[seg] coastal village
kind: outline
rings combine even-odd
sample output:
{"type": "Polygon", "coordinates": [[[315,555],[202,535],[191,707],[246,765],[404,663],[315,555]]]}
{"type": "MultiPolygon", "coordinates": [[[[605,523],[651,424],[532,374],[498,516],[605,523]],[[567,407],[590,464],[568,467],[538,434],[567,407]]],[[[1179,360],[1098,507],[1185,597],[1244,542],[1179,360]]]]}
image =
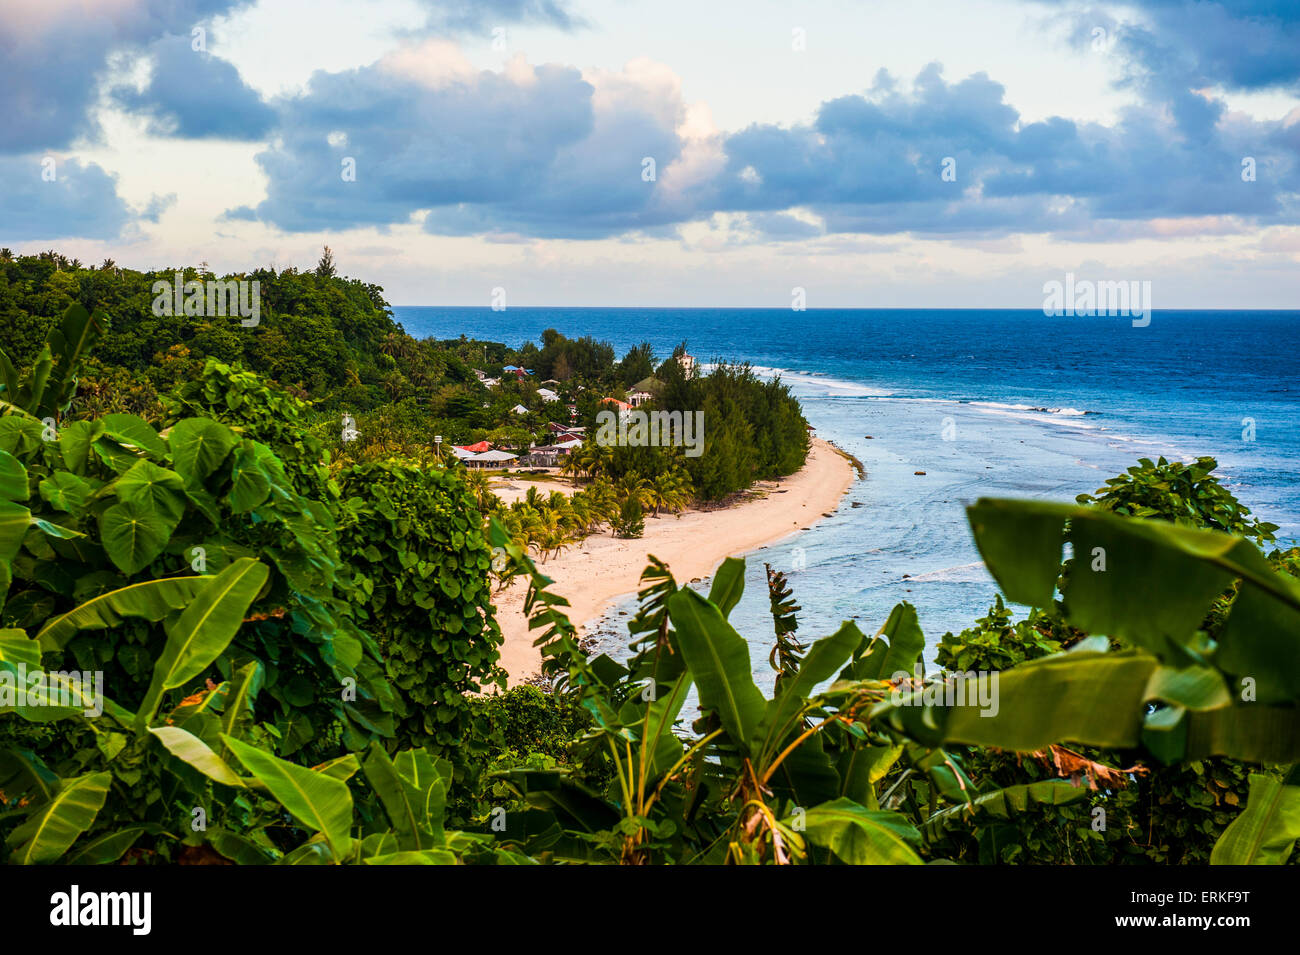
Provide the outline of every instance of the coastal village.
{"type": "MultiPolygon", "coordinates": [[[[577,394],[584,390],[581,385],[574,386],[572,393],[566,392],[564,384],[556,379],[540,381],[532,394],[542,406],[553,403],[563,404],[570,423],[564,424],[551,420],[545,426],[546,437],[542,443],[532,439],[526,447],[499,446],[485,439],[468,445],[450,445],[450,453],[471,469],[509,470],[518,468],[548,470],[562,467],[565,457],[582,446],[587,439],[587,428],[572,423],[578,419],[577,394]]],[[[599,404],[623,417],[634,410],[653,404],[664,385],[651,374],[628,388],[626,399],[610,396],[601,397],[599,404]]],[[[502,377],[491,377],[480,369],[472,369],[479,382],[489,388],[500,387],[503,376],[511,376],[524,383],[534,374],[532,369],[507,364],[502,370],[502,377]]],[[[677,358],[686,377],[693,377],[697,368],[696,359],[687,353],[677,358]]],[[[518,402],[510,412],[522,419],[534,410],[518,402]]],[[[564,416],[551,412],[551,418],[564,416]]]]}

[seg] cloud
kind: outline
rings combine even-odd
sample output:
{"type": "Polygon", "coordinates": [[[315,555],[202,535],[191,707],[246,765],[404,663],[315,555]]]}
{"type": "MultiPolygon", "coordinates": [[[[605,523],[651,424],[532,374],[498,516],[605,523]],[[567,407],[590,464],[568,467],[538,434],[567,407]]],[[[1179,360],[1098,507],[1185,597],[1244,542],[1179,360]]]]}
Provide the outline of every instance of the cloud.
{"type": "Polygon", "coordinates": [[[450,31],[463,31],[494,27],[508,23],[520,23],[534,25],[546,25],[569,30],[585,25],[586,21],[569,10],[567,4],[553,0],[419,0],[421,6],[428,10],[428,27],[450,31]]]}
{"type": "Polygon", "coordinates": [[[106,3],[89,0],[8,0],[0,6],[0,87],[4,92],[4,123],[0,123],[0,153],[19,153],[66,147],[79,136],[95,136],[98,131],[90,113],[112,54],[137,48],[166,33],[187,33],[196,22],[241,6],[245,0],[112,0],[106,3]]]}
{"type": "Polygon", "coordinates": [[[0,193],[0,217],[6,242],[42,241],[72,237],[99,239],[116,239],[133,216],[124,201],[117,195],[115,179],[96,164],[72,159],[57,159],[51,164],[43,161],[53,157],[30,156],[0,156],[0,178],[6,185],[0,193]]]}
{"type": "Polygon", "coordinates": [[[688,117],[675,75],[651,61],[635,61],[620,73],[583,72],[556,65],[530,66],[517,56],[501,72],[469,70],[446,45],[433,41],[415,52],[403,51],[366,68],[334,74],[316,73],[304,94],[276,101],[280,117],[274,144],[256,158],[268,180],[268,197],[256,207],[257,217],[288,231],[390,225],[419,220],[427,232],[449,235],[519,233],[537,237],[595,238],[670,225],[694,214],[690,196],[700,157],[681,167],[687,145],[698,148],[702,135],[698,117],[688,117]],[[672,188],[657,189],[661,172],[672,188]]]}
{"type": "Polygon", "coordinates": [[[176,193],[169,193],[165,195],[154,194],[143,209],[138,212],[139,219],[157,224],[165,212],[177,203],[178,197],[176,193]]]}
{"type": "MultiPolygon", "coordinates": [[[[1139,20],[1119,22],[1115,39],[1121,51],[1134,59],[1142,68],[1165,77],[1176,76],[1196,87],[1215,83],[1234,90],[1296,89],[1300,82],[1300,6],[1292,0],[1234,0],[1230,3],[1205,0],[1126,0],[1118,9],[1138,11],[1139,20]]],[[[1076,13],[1079,23],[1096,21],[1095,13],[1076,13]]]]}
{"type": "Polygon", "coordinates": [[[195,50],[191,36],[170,36],[154,41],[147,50],[151,76],[143,89],[119,85],[113,92],[114,100],[124,108],[150,117],[149,131],[155,135],[197,139],[262,140],[275,122],[275,113],[252,88],[246,85],[233,65],[201,49],[195,50]]]}
{"type": "Polygon", "coordinates": [[[796,127],[753,126],[726,138],[727,166],[715,186],[714,209],[770,212],[802,206],[823,219],[827,232],[910,233],[940,237],[974,233],[997,235],[1015,232],[1089,233],[1097,220],[1141,220],[1176,217],[1234,216],[1260,223],[1294,223],[1300,213],[1300,164],[1294,142],[1300,127],[1227,113],[1221,103],[1207,101],[1205,116],[1172,108],[1169,103],[1147,103],[1126,110],[1116,125],[1081,124],[1059,117],[1022,125],[1018,112],[1005,101],[1003,87],[981,73],[949,85],[932,64],[905,90],[892,76],[880,75],[866,95],[842,97],[823,104],[813,123],[796,127]],[[1258,171],[1255,181],[1242,180],[1242,160],[1252,156],[1258,171]]]}
{"type": "MultiPolygon", "coordinates": [[[[0,154],[69,147],[79,137],[96,138],[100,132],[93,115],[101,82],[108,78],[114,56],[139,54],[149,48],[158,60],[156,80],[147,91],[124,99],[154,117],[156,131],[201,138],[257,139],[270,117],[230,64],[203,54],[191,61],[181,57],[181,42],[186,51],[193,26],[247,7],[255,0],[5,0],[0,5],[0,90],[4,91],[4,123],[0,123],[0,154]]],[[[424,30],[460,32],[516,23],[543,24],[570,31],[585,23],[560,0],[418,0],[428,15],[424,30]]]]}

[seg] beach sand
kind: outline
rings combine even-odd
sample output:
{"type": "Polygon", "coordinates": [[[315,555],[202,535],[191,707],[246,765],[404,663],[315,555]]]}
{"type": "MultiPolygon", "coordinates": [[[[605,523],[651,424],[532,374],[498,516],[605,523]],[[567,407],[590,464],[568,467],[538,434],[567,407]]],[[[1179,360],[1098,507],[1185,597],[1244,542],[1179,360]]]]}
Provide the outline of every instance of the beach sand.
{"type": "MultiPolygon", "coordinates": [[[[606,533],[591,536],[538,566],[553,581],[552,591],[569,599],[568,617],[582,629],[620,599],[637,591],[648,553],[666,562],[680,584],[711,575],[727,556],[739,556],[812,526],[834,509],[856,476],[849,461],[824,441],[815,438],[803,469],[779,481],[759,482],[749,498],[724,509],[686,511],[680,516],[646,517],[644,537],[630,540],[615,538],[606,533]]],[[[505,640],[500,661],[513,687],[540,671],[541,657],[523,611],[527,584],[519,579],[493,599],[505,640]]],[[[567,483],[545,483],[543,490],[566,490],[567,483]]],[[[520,489],[511,494],[493,489],[507,501],[524,492],[520,489]]],[[[526,487],[526,480],[506,483],[526,487]]]]}

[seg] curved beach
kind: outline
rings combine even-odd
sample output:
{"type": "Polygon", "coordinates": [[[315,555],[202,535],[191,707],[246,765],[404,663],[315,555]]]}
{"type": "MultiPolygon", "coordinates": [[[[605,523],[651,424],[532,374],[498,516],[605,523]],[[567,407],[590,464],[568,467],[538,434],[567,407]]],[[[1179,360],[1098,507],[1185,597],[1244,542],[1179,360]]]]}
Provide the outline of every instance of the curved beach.
{"type": "MultiPolygon", "coordinates": [[[[706,510],[690,509],[678,517],[646,518],[644,537],[627,541],[602,534],[589,537],[539,566],[554,582],[552,590],[570,601],[569,617],[582,629],[620,599],[637,591],[648,553],[666,562],[679,583],[710,575],[727,556],[739,556],[809,528],[834,509],[856,477],[852,463],[825,441],[814,437],[807,461],[797,473],[776,481],[759,482],[745,500],[726,508],[706,510]]],[[[526,583],[519,579],[493,599],[504,637],[500,661],[513,687],[540,671],[541,657],[523,611],[526,583]]]]}

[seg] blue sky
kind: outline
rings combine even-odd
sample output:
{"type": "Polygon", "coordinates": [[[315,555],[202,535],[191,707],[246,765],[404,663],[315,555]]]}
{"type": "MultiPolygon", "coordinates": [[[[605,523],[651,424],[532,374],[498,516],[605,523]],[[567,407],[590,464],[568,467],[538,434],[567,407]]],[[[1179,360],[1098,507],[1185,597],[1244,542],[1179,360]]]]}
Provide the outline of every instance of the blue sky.
{"type": "Polygon", "coordinates": [[[514,305],[789,305],[795,286],[816,306],[1039,306],[1042,284],[1069,271],[1086,278],[1151,280],[1155,307],[1297,307],[1300,285],[1300,3],[1149,0],[1122,4],[998,0],[739,2],[508,0],[8,0],[0,11],[0,177],[0,243],[23,252],[54,246],[85,259],[147,268],[205,261],[221,272],[264,264],[310,266],[327,242],[345,273],[384,285],[396,304],[487,304],[495,287],[514,305]]]}

